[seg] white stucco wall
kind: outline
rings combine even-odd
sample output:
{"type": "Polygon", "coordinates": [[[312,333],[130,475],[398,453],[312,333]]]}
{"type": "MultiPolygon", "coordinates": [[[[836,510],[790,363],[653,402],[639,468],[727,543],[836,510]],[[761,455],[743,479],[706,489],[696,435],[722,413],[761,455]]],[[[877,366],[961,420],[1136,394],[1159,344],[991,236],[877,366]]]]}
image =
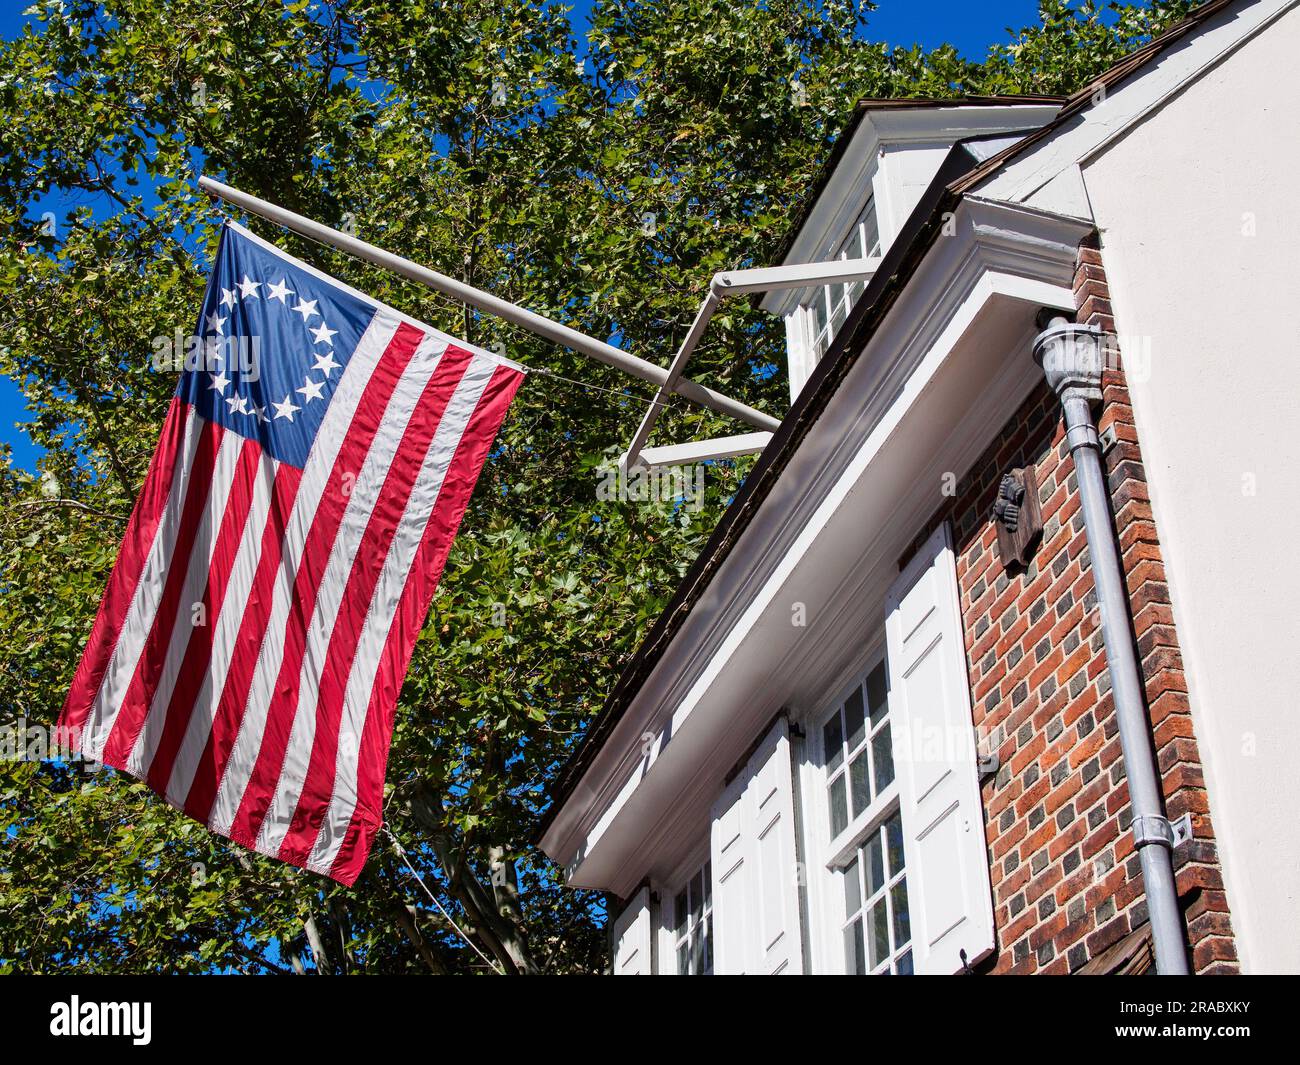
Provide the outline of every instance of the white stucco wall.
{"type": "Polygon", "coordinates": [[[1099,228],[1157,525],[1164,553],[1235,931],[1246,972],[1300,971],[1300,553],[1300,122],[1300,94],[1293,89],[1295,58],[1300,51],[1300,10],[1293,10],[1086,165],[1083,176],[1099,228]]]}

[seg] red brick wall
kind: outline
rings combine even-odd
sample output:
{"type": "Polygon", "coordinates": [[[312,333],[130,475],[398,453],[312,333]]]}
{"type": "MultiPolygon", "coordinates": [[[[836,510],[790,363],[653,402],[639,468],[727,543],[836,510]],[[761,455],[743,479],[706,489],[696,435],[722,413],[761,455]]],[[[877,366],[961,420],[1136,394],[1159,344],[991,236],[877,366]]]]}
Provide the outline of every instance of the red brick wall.
{"type": "MultiPolygon", "coordinates": [[[[1058,398],[1044,384],[1031,396],[959,484],[951,502],[933,519],[953,522],[975,723],[987,750],[997,750],[1002,768],[983,787],[997,936],[996,955],[985,967],[994,973],[1072,973],[1147,920],[1138,859],[1131,842],[1129,801],[1072,459],[1066,451],[1058,398]],[[1045,535],[1026,570],[1007,573],[1000,561],[990,512],[1002,473],[1032,463],[1037,474],[1045,535]]],[[[1173,853],[1179,894],[1186,913],[1194,970],[1204,973],[1237,972],[1236,955],[1158,539],[1148,499],[1140,450],[1123,372],[1107,369],[1098,420],[1142,667],[1169,817],[1192,813],[1195,837],[1173,853]]],[[[1096,246],[1083,246],[1074,283],[1079,320],[1113,331],[1108,289],[1096,246]]]]}

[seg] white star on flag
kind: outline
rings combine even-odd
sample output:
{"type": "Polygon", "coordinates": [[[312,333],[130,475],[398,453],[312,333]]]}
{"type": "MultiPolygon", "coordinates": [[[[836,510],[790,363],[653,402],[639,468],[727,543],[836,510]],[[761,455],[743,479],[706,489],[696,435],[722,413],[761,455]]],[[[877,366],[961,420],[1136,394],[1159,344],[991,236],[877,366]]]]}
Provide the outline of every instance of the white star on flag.
{"type": "Polygon", "coordinates": [[[279,402],[273,403],[275,410],[275,418],[284,418],[291,422],[293,421],[293,414],[302,409],[293,404],[290,397],[286,395],[285,399],[279,402]]]}
{"type": "Polygon", "coordinates": [[[223,288],[221,291],[221,297],[220,302],[222,307],[233,307],[236,302],[236,297],[233,290],[223,288]]]}
{"type": "Polygon", "coordinates": [[[276,299],[285,305],[287,296],[293,293],[293,290],[289,289],[285,280],[283,279],[277,284],[268,284],[267,299],[276,299]]]}
{"type": "Polygon", "coordinates": [[[205,316],[209,329],[216,333],[221,333],[224,329],[227,317],[213,313],[205,316]]]}
{"type": "Polygon", "coordinates": [[[211,382],[208,390],[216,390],[224,393],[225,389],[229,386],[230,380],[224,372],[217,374],[209,374],[211,382]]]}
{"type": "Polygon", "coordinates": [[[305,395],[305,402],[309,402],[313,400],[321,398],[322,390],[324,386],[324,382],[316,382],[306,377],[304,386],[295,390],[305,395]]]}
{"type": "Polygon", "coordinates": [[[319,327],[309,330],[313,335],[315,339],[314,343],[326,343],[330,342],[331,338],[337,334],[337,330],[330,330],[323,322],[319,327]]]}
{"type": "Polygon", "coordinates": [[[332,371],[338,368],[339,364],[333,358],[334,352],[331,350],[321,354],[315,354],[315,363],[313,369],[317,370],[323,373],[327,379],[332,371]]]}
{"type": "Polygon", "coordinates": [[[253,281],[245,274],[242,281],[238,285],[242,299],[246,299],[250,297],[257,298],[257,290],[261,284],[253,281]]]}
{"type": "Polygon", "coordinates": [[[301,314],[305,324],[314,314],[318,316],[317,305],[317,301],[311,300],[309,301],[299,301],[298,305],[293,308],[294,311],[301,314]]]}

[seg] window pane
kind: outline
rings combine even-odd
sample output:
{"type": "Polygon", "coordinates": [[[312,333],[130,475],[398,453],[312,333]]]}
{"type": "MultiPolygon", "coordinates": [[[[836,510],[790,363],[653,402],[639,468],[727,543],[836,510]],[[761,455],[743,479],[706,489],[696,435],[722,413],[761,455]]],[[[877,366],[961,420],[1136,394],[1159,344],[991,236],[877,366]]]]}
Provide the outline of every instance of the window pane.
{"type": "Polygon", "coordinates": [[[879,724],[887,712],[887,679],[885,663],[882,662],[872,671],[867,680],[866,684],[871,723],[873,727],[879,724]]]}
{"type": "Polygon", "coordinates": [[[863,699],[861,688],[857,686],[846,701],[844,709],[845,729],[848,735],[848,748],[851,752],[860,744],[865,736],[865,729],[863,699]]]}
{"type": "Polygon", "coordinates": [[[842,298],[842,286],[834,286],[834,289],[828,288],[828,292],[834,292],[834,302],[832,307],[831,326],[831,334],[837,333],[847,316],[847,304],[842,298]]]}
{"type": "Polygon", "coordinates": [[[900,946],[910,942],[910,917],[906,889],[906,882],[905,877],[891,888],[891,900],[893,908],[893,926],[895,947],[900,946]]]}
{"type": "Polygon", "coordinates": [[[849,774],[851,782],[852,813],[855,817],[869,805],[871,798],[868,758],[867,751],[863,750],[850,764],[849,774]]]}
{"type": "Polygon", "coordinates": [[[712,971],[711,919],[710,913],[711,893],[711,863],[707,862],[688,879],[685,887],[673,897],[673,913],[675,918],[676,962],[678,973],[684,975],[702,975],[712,971]]]}
{"type": "Polygon", "coordinates": [[[867,934],[869,949],[869,965],[873,969],[889,957],[889,926],[885,898],[881,897],[870,910],[867,934]]]}
{"type": "Polygon", "coordinates": [[[843,735],[840,716],[838,710],[825,724],[823,730],[824,749],[826,758],[826,768],[828,772],[834,771],[841,763],[843,755],[842,744],[843,735]]]}
{"type": "Polygon", "coordinates": [[[848,826],[848,815],[845,788],[845,776],[842,774],[832,782],[830,789],[830,805],[831,833],[833,839],[848,826]]]}
{"type": "Polygon", "coordinates": [[[879,228],[874,206],[874,201],[872,197],[868,202],[860,221],[863,228],[863,241],[868,256],[879,254],[879,228]]]}
{"type": "Polygon", "coordinates": [[[896,964],[896,972],[900,975],[913,975],[913,964],[911,951],[908,951],[900,956],[896,964]]]}
{"type": "Polygon", "coordinates": [[[828,307],[825,287],[819,287],[814,294],[812,305],[815,323],[815,333],[820,334],[825,327],[828,319],[828,307]]]}
{"type": "Polygon", "coordinates": [[[892,752],[892,743],[889,724],[887,722],[872,740],[872,752],[874,768],[874,780],[875,790],[877,794],[890,784],[894,778],[894,766],[892,752]]]}
{"type": "Polygon", "coordinates": [[[856,857],[843,871],[845,899],[845,913],[846,917],[856,913],[861,904],[861,894],[859,878],[859,863],[856,857]]]}
{"type": "Polygon", "coordinates": [[[891,876],[895,875],[903,869],[904,863],[903,835],[900,814],[896,812],[889,820],[885,826],[888,839],[889,869],[891,876]]]}
{"type": "Polygon", "coordinates": [[[860,254],[860,246],[859,223],[855,222],[853,228],[841,244],[836,257],[842,259],[857,258],[860,254]]]}
{"type": "Polygon", "coordinates": [[[864,975],[866,971],[862,921],[859,917],[845,931],[846,970],[850,975],[864,975]]]}
{"type": "Polygon", "coordinates": [[[866,880],[866,891],[868,898],[882,888],[885,882],[885,875],[881,833],[877,830],[863,847],[864,853],[866,880]]]}

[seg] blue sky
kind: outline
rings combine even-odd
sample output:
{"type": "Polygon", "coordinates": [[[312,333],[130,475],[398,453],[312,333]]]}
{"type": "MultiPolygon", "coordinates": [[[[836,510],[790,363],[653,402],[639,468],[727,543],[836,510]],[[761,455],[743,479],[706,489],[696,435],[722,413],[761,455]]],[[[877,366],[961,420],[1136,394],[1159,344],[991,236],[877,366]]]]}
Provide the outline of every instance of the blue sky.
{"type": "MultiPolygon", "coordinates": [[[[868,17],[867,37],[907,47],[917,43],[929,49],[945,42],[953,43],[963,55],[974,59],[983,58],[989,46],[1007,40],[1007,28],[1031,25],[1037,21],[1038,0],[989,0],[975,5],[968,0],[879,0],[877,10],[868,17]]],[[[0,440],[12,445],[16,465],[32,470],[40,453],[19,424],[29,418],[21,391],[15,382],[0,375],[0,440]]],[[[19,33],[26,20],[21,13],[29,4],[8,0],[0,5],[0,38],[10,39],[19,33]]],[[[573,23],[579,34],[591,5],[585,0],[573,2],[573,23]]]]}

